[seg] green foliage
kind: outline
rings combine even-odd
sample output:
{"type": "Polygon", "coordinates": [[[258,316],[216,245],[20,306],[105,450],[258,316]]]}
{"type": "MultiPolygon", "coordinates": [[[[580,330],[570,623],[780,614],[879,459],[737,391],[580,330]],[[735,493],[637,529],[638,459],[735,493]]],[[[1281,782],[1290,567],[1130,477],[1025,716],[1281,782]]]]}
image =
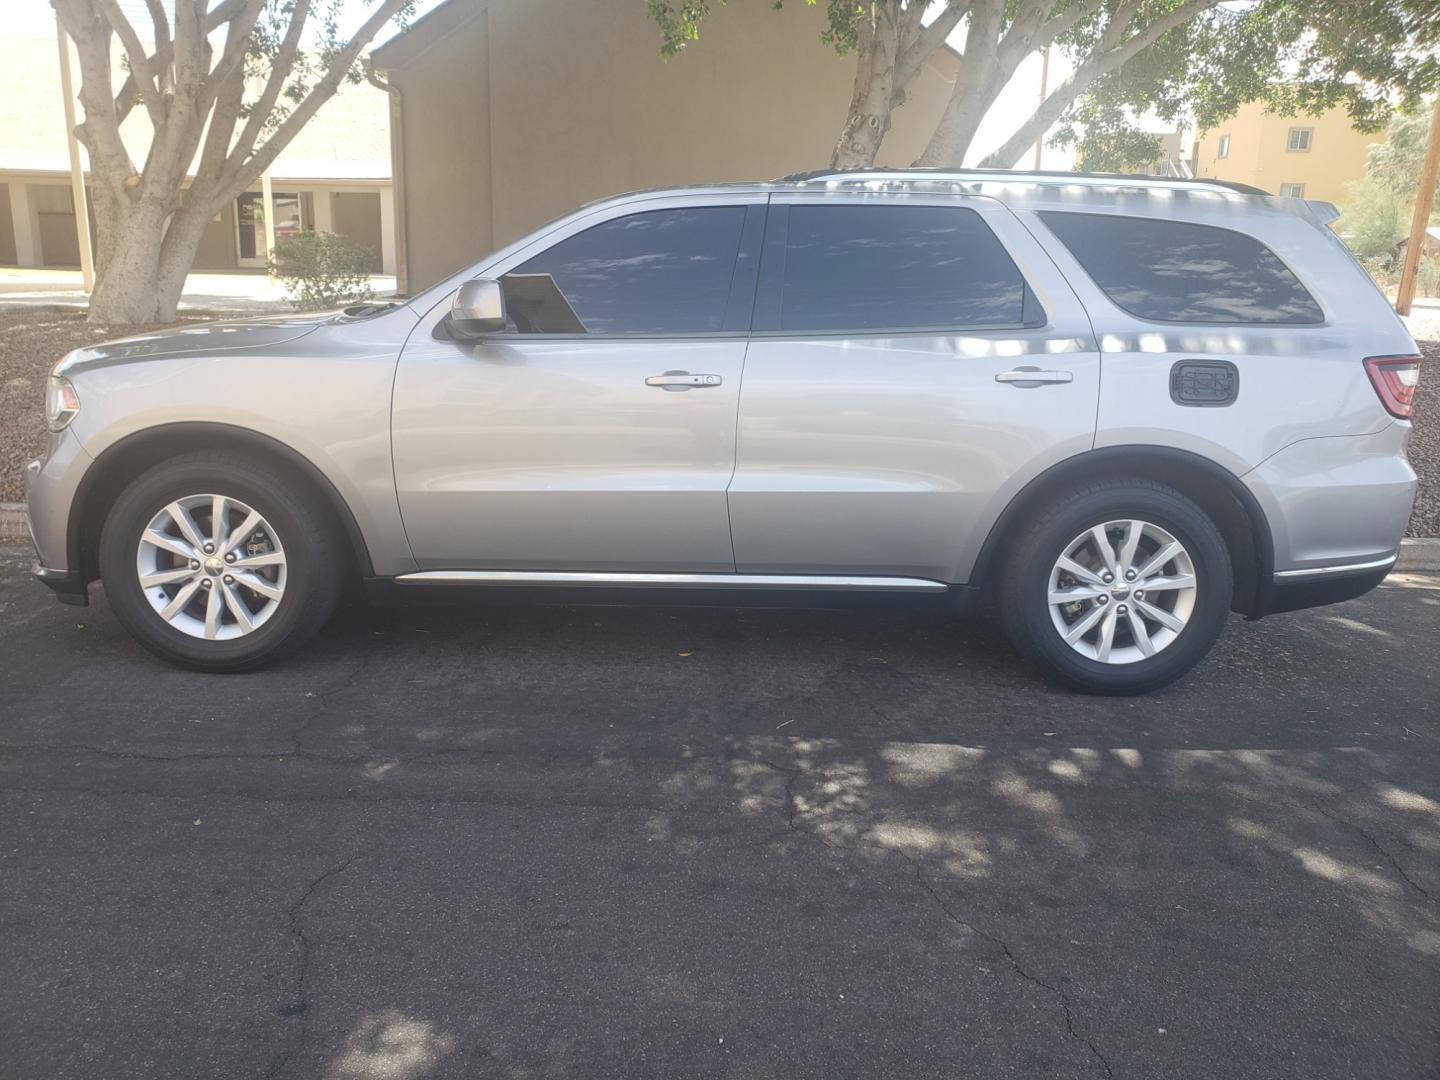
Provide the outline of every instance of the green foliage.
{"type": "Polygon", "coordinates": [[[1051,141],[1052,145],[1075,144],[1078,151],[1077,168],[1098,172],[1140,172],[1164,153],[1159,136],[1136,129],[1130,121],[1127,110],[1118,106],[1110,106],[1104,109],[1096,109],[1082,131],[1071,127],[1063,127],[1051,141]]]}
{"type": "Polygon", "coordinates": [[[1404,201],[1413,199],[1419,186],[1430,123],[1430,111],[1416,113],[1396,113],[1389,126],[1387,142],[1371,146],[1366,169],[1366,175],[1404,201]]]}
{"type": "Polygon", "coordinates": [[[1351,185],[1349,197],[1341,208],[1342,214],[1335,227],[1351,249],[1367,266],[1373,263],[1386,266],[1394,263],[1399,245],[1408,233],[1408,215],[1400,198],[1392,190],[1370,177],[1351,185]]]}
{"type": "MultiPolygon", "coordinates": [[[[1340,105],[1360,131],[1381,130],[1394,111],[1419,108],[1425,95],[1440,86],[1440,6],[1433,0],[1252,0],[1218,6],[1168,34],[1115,71],[1099,78],[1065,115],[1058,142],[1078,142],[1082,130],[1093,123],[1109,128],[1118,109],[1126,107],[1135,115],[1150,113],[1177,126],[1190,121],[1201,130],[1213,129],[1249,101],[1261,101],[1279,115],[1318,114],[1340,105]]],[[[1091,29],[1083,23],[1064,44],[1071,52],[1083,48],[1091,29]]]]}
{"type": "Polygon", "coordinates": [[[299,311],[326,310],[346,306],[368,300],[373,294],[369,282],[374,256],[374,250],[336,233],[311,231],[296,234],[277,241],[271,268],[283,281],[291,304],[299,311]]]}
{"type": "MultiPolygon", "coordinates": [[[[699,40],[700,26],[710,12],[712,0],[646,0],[647,12],[661,29],[661,54],[668,58],[678,54],[691,43],[699,40]]],[[[820,35],[821,41],[835,49],[841,56],[850,52],[858,43],[859,23],[870,6],[863,0],[825,0],[826,24],[820,35]]],[[[925,0],[893,0],[901,8],[925,0]]],[[[783,9],[785,0],[773,0],[773,9],[783,9]]],[[[821,0],[801,0],[808,7],[818,6],[821,0]]],[[[717,0],[722,7],[728,0],[717,0]]]]}

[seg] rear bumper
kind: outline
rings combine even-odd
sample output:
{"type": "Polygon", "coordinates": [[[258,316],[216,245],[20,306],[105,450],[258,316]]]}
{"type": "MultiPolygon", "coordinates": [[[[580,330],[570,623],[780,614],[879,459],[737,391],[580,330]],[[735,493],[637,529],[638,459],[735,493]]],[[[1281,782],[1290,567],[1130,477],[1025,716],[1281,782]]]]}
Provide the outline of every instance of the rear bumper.
{"type": "Polygon", "coordinates": [[[88,589],[82,575],[75,571],[60,570],[47,568],[37,563],[34,570],[35,578],[54,592],[61,603],[78,606],[88,606],[88,589]]]}
{"type": "Polygon", "coordinates": [[[1355,598],[1368,592],[1380,584],[1390,572],[1396,561],[1396,555],[1381,559],[1339,566],[1307,568],[1276,573],[1262,590],[1252,618],[1336,603],[1355,598]]]}

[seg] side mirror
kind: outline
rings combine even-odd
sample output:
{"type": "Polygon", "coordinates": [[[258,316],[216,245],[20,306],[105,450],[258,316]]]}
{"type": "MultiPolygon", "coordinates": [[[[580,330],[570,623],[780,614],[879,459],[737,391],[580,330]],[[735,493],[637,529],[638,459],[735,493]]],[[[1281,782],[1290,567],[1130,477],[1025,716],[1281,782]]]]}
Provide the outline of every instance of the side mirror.
{"type": "Polygon", "coordinates": [[[463,340],[467,340],[504,330],[507,322],[504,295],[500,282],[492,279],[475,279],[463,283],[453,298],[450,315],[450,329],[453,336],[463,340]]]}

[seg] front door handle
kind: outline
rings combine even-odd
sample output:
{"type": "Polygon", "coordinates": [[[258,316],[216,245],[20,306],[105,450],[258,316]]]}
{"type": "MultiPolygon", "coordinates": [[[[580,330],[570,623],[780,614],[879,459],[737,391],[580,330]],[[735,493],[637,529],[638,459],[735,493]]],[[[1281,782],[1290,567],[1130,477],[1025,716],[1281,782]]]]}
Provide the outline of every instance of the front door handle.
{"type": "Polygon", "coordinates": [[[722,384],[722,376],[715,374],[694,374],[684,371],[668,371],[660,375],[645,378],[645,385],[673,392],[701,388],[714,387],[722,384]]]}
{"type": "Polygon", "coordinates": [[[1073,382],[1073,375],[1070,371],[1050,370],[1043,370],[1036,367],[1023,366],[1012,370],[999,373],[994,376],[996,382],[1009,384],[1021,388],[1030,388],[1048,384],[1061,384],[1073,382]]]}

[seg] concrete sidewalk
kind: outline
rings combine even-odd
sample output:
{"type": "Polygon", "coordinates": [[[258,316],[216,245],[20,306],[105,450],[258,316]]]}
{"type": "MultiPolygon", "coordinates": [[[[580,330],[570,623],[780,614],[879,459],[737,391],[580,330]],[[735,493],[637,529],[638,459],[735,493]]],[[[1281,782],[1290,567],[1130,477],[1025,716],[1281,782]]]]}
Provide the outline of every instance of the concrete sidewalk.
{"type": "MultiPolygon", "coordinates": [[[[255,313],[291,311],[283,286],[257,271],[199,272],[190,274],[179,306],[181,311],[210,311],[222,313],[255,313]]],[[[88,303],[79,270],[0,267],[0,310],[34,306],[85,307],[88,303]]],[[[371,287],[378,296],[392,294],[397,287],[394,276],[377,275],[371,279],[371,287]]]]}

